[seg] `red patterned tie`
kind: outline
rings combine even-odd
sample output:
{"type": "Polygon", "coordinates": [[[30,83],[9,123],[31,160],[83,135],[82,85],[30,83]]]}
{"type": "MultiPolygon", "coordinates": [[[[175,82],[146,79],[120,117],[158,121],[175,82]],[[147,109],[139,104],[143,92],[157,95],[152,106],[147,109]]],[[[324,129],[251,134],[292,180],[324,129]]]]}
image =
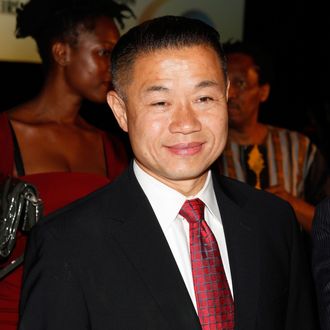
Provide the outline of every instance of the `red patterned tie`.
{"type": "Polygon", "coordinates": [[[179,213],[182,216],[189,222],[190,234],[190,250],[194,288],[196,297],[198,313],[201,325],[203,330],[230,330],[234,329],[234,304],[224,270],[217,242],[211,230],[204,219],[204,203],[199,199],[186,200],[179,213]]]}

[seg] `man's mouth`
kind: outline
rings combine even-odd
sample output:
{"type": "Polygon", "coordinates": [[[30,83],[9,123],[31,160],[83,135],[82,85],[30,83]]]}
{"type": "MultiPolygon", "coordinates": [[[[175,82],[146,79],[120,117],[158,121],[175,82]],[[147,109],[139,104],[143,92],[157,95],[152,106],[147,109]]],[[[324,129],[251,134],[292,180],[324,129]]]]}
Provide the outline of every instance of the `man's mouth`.
{"type": "Polygon", "coordinates": [[[189,143],[180,143],[173,145],[169,146],[168,149],[169,149],[171,153],[176,154],[174,155],[189,156],[194,155],[200,152],[203,147],[204,143],[200,142],[191,142],[189,143]]]}

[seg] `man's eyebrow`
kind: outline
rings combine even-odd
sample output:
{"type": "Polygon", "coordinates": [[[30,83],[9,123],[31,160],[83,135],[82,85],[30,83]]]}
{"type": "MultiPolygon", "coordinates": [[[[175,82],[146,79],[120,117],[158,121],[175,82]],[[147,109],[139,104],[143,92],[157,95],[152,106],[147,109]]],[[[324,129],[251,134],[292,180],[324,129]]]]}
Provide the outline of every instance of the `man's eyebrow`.
{"type": "MultiPolygon", "coordinates": [[[[169,92],[170,90],[170,89],[162,85],[152,85],[145,89],[144,93],[155,92],[169,92]]],[[[204,80],[196,84],[194,88],[197,89],[208,87],[219,86],[219,85],[216,81],[210,80],[204,80]]]]}
{"type": "Polygon", "coordinates": [[[149,87],[145,90],[145,93],[157,91],[163,91],[168,92],[169,90],[170,89],[161,85],[153,85],[149,87]]]}
{"type": "Polygon", "coordinates": [[[195,90],[196,89],[207,87],[219,86],[219,85],[216,81],[210,80],[205,80],[200,82],[195,86],[195,90]]]}

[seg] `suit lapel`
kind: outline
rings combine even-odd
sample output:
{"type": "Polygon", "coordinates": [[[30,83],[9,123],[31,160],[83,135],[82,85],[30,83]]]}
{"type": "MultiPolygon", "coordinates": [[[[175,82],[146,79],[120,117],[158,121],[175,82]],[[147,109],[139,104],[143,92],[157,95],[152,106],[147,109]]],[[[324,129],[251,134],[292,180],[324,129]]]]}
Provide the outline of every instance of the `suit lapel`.
{"type": "Polygon", "coordinates": [[[111,234],[139,272],[151,294],[159,306],[166,320],[171,328],[190,329],[200,329],[199,321],[190,297],[165,237],[153,211],[146,197],[136,179],[131,168],[130,169],[127,177],[121,177],[125,180],[120,184],[126,188],[122,193],[117,200],[126,200],[129,209],[124,205],[118,205],[117,212],[112,209],[108,214],[114,214],[118,221],[112,223],[111,234]]]}
{"type": "MultiPolygon", "coordinates": [[[[255,220],[252,215],[246,214],[248,212],[243,212],[243,206],[238,204],[224,192],[224,183],[221,189],[216,180],[214,180],[215,189],[217,197],[225,233],[233,285],[235,308],[235,319],[236,325],[235,329],[255,329],[259,278],[259,260],[257,252],[257,240],[256,231],[254,227],[255,220]]],[[[236,191],[234,193],[240,193],[236,191]]]]}

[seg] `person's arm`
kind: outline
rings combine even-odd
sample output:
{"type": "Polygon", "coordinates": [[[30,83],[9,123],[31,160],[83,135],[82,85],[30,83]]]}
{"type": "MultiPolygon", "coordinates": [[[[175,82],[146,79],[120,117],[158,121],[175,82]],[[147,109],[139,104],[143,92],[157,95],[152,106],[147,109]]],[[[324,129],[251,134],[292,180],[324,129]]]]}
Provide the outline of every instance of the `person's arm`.
{"type": "Polygon", "coordinates": [[[314,206],[301,199],[297,198],[285,191],[282,187],[278,186],[274,186],[266,189],[267,191],[275,194],[283,199],[284,199],[290,203],[294,210],[298,221],[305,231],[310,232],[312,227],[312,222],[314,214],[314,206]]]}
{"type": "Polygon", "coordinates": [[[326,330],[330,329],[330,197],[328,197],[317,206],[313,223],[312,234],[312,241],[313,245],[312,254],[312,266],[318,303],[320,320],[322,328],[322,330],[326,330]]]}
{"type": "Polygon", "coordinates": [[[23,286],[21,295],[20,310],[19,330],[85,330],[89,329],[88,313],[85,305],[82,291],[72,269],[72,264],[69,257],[70,251],[65,252],[60,240],[56,240],[43,226],[36,226],[32,231],[29,239],[29,243],[26,251],[23,286]]]}
{"type": "Polygon", "coordinates": [[[315,205],[319,203],[323,199],[330,194],[330,177],[325,159],[321,152],[314,146],[310,149],[316,151],[311,156],[311,164],[304,182],[304,199],[301,199],[294,196],[285,191],[283,187],[277,186],[268,188],[267,191],[275,194],[289,202],[291,204],[295,211],[298,221],[306,232],[311,233],[312,225],[315,209],[315,205]]]}

